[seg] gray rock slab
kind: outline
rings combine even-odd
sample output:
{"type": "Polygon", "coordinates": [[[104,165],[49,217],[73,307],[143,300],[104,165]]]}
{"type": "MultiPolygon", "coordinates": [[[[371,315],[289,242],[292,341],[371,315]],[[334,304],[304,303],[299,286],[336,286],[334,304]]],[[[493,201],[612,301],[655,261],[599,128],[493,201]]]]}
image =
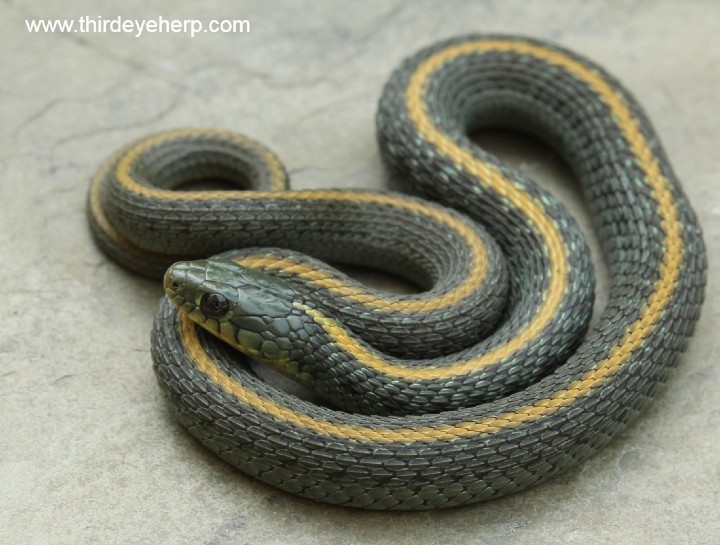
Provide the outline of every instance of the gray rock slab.
{"type": "MultiPolygon", "coordinates": [[[[714,1],[494,1],[314,2],[268,1],[181,3],[8,0],[0,4],[0,294],[0,544],[167,543],[179,544],[452,543],[485,544],[720,543],[720,373],[717,367],[720,289],[715,277],[720,243],[720,210],[718,105],[720,101],[720,4],[714,1]],[[468,32],[499,32],[527,34],[556,41],[599,61],[624,81],[648,110],[704,227],[711,269],[703,316],[681,366],[648,412],[608,447],[580,467],[527,492],[482,505],[428,514],[368,513],[313,503],[278,492],[237,472],[204,450],[172,420],[155,383],[149,351],[149,330],[161,289],[158,284],[129,274],[107,260],[91,243],[84,212],[88,182],[103,158],[127,141],[153,131],[182,126],[224,127],[244,132],[270,145],[285,161],[296,188],[337,187],[383,188],[385,182],[374,139],[374,111],[384,80],[403,57],[438,39],[468,32]],[[98,17],[250,20],[250,33],[202,34],[30,33],[26,19],[98,17]]],[[[479,141],[555,191],[577,214],[588,233],[592,228],[568,173],[552,152],[530,141],[502,134],[483,134],[479,141]]],[[[607,290],[596,240],[590,235],[600,271],[599,307],[607,290]]]]}

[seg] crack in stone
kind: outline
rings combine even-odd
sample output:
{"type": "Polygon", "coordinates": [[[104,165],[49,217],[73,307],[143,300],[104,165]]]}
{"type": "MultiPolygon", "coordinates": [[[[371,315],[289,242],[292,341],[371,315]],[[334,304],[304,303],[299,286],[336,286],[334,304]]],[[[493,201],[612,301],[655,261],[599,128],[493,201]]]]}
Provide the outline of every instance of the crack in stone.
{"type": "Polygon", "coordinates": [[[237,71],[237,73],[244,76],[246,75],[259,81],[267,87],[275,89],[291,89],[303,87],[312,87],[325,83],[337,88],[342,86],[341,82],[327,76],[320,75],[310,78],[284,79],[273,73],[251,68],[242,64],[237,62],[231,63],[223,63],[205,64],[201,67],[187,71],[183,74],[183,79],[198,77],[200,75],[206,72],[211,73],[216,70],[226,71],[229,69],[237,71]]]}
{"type": "Polygon", "coordinates": [[[103,134],[111,133],[154,124],[168,117],[183,101],[183,93],[178,93],[166,107],[155,115],[144,119],[124,124],[107,126],[99,129],[71,135],[57,140],[51,149],[53,154],[59,147],[74,141],[80,140],[103,134]]]}
{"type": "MultiPolygon", "coordinates": [[[[98,46],[94,43],[73,33],[63,32],[53,32],[52,35],[58,39],[68,40],[85,49],[87,49],[104,59],[116,62],[129,68],[133,71],[141,74],[152,79],[161,81],[176,89],[185,90],[185,86],[181,83],[169,78],[163,77],[162,74],[143,64],[113,53],[98,46]]],[[[22,18],[29,19],[43,19],[31,11],[24,8],[17,4],[12,0],[2,0],[9,6],[19,13],[22,18]]]]}

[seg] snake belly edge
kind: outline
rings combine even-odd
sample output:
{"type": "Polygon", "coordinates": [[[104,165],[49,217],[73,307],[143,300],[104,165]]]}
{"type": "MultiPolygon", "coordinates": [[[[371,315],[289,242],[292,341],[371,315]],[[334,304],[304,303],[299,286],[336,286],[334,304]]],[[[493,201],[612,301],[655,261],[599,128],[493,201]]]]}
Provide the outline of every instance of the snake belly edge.
{"type": "Polygon", "coordinates": [[[448,40],[424,49],[401,64],[385,86],[377,117],[379,148],[396,182],[406,191],[440,204],[398,194],[355,191],[289,191],[284,166],[269,149],[243,136],[219,130],[187,129],[152,135],[127,146],[107,161],[92,182],[88,200],[89,221],[95,240],[106,253],[130,269],[158,278],[165,272],[165,291],[152,333],[152,353],[157,379],[181,424],[211,450],[243,472],[290,493],[330,503],[368,509],[428,509],[469,504],[525,489],[579,463],[603,446],[645,407],[676,365],[699,317],[706,279],[706,259],[701,230],[654,131],[638,103],[612,76],[591,61],[555,45],[522,37],[474,35],[448,40]],[[596,326],[587,331],[595,286],[589,252],[574,221],[555,199],[470,141],[469,132],[488,127],[507,127],[535,135],[561,154],[579,181],[600,236],[611,279],[608,301],[596,326]],[[322,262],[363,264],[407,277],[425,290],[418,295],[396,296],[369,289],[322,262]],[[257,358],[313,389],[330,407],[303,401],[265,383],[242,362],[245,355],[257,358]],[[176,191],[178,184],[198,178],[223,178],[243,186],[243,191],[176,191]]]}

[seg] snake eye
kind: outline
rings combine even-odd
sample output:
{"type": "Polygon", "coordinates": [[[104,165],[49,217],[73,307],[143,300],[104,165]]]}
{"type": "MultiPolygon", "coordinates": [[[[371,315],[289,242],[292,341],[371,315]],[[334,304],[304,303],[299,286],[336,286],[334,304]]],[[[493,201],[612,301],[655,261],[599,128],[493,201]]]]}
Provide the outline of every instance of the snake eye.
{"type": "Polygon", "coordinates": [[[200,308],[205,315],[210,318],[218,318],[224,315],[227,311],[229,307],[229,301],[222,295],[215,293],[203,295],[200,306],[200,308]]]}

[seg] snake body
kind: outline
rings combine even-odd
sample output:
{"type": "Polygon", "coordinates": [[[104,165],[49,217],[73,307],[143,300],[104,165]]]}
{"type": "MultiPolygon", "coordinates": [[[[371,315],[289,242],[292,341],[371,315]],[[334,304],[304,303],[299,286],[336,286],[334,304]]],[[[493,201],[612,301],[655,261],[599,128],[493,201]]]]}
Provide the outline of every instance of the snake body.
{"type": "Polygon", "coordinates": [[[380,150],[394,178],[404,190],[436,203],[397,194],[356,191],[290,191],[283,165],[269,149],[243,136],[219,130],[177,130],[146,137],[125,147],[107,161],[92,182],[87,206],[95,241],[111,256],[135,271],[164,278],[166,294],[155,321],[151,345],[156,375],[180,422],[203,444],[242,471],[286,491],[325,502],[371,509],[428,509],[473,503],[524,489],[582,461],[610,440],[647,404],[675,366],[692,333],[704,296],[706,261],[701,230],[651,126],[636,100],[598,65],[560,47],[531,39],[504,36],[469,36],[438,43],[408,58],[392,75],[381,98],[377,121],[380,150]],[[547,142],[563,156],[580,183],[600,235],[611,278],[608,302],[597,325],[587,332],[595,285],[588,250],[573,219],[552,196],[472,143],[468,135],[472,130],[500,126],[525,131],[547,142]],[[424,289],[419,295],[396,296],[368,289],[323,262],[363,264],[404,276],[424,289]],[[313,389],[329,406],[303,401],[265,383],[238,360],[240,353],[259,359],[313,389]],[[242,186],[242,191],[175,191],[184,181],[217,177],[242,186]]]}

